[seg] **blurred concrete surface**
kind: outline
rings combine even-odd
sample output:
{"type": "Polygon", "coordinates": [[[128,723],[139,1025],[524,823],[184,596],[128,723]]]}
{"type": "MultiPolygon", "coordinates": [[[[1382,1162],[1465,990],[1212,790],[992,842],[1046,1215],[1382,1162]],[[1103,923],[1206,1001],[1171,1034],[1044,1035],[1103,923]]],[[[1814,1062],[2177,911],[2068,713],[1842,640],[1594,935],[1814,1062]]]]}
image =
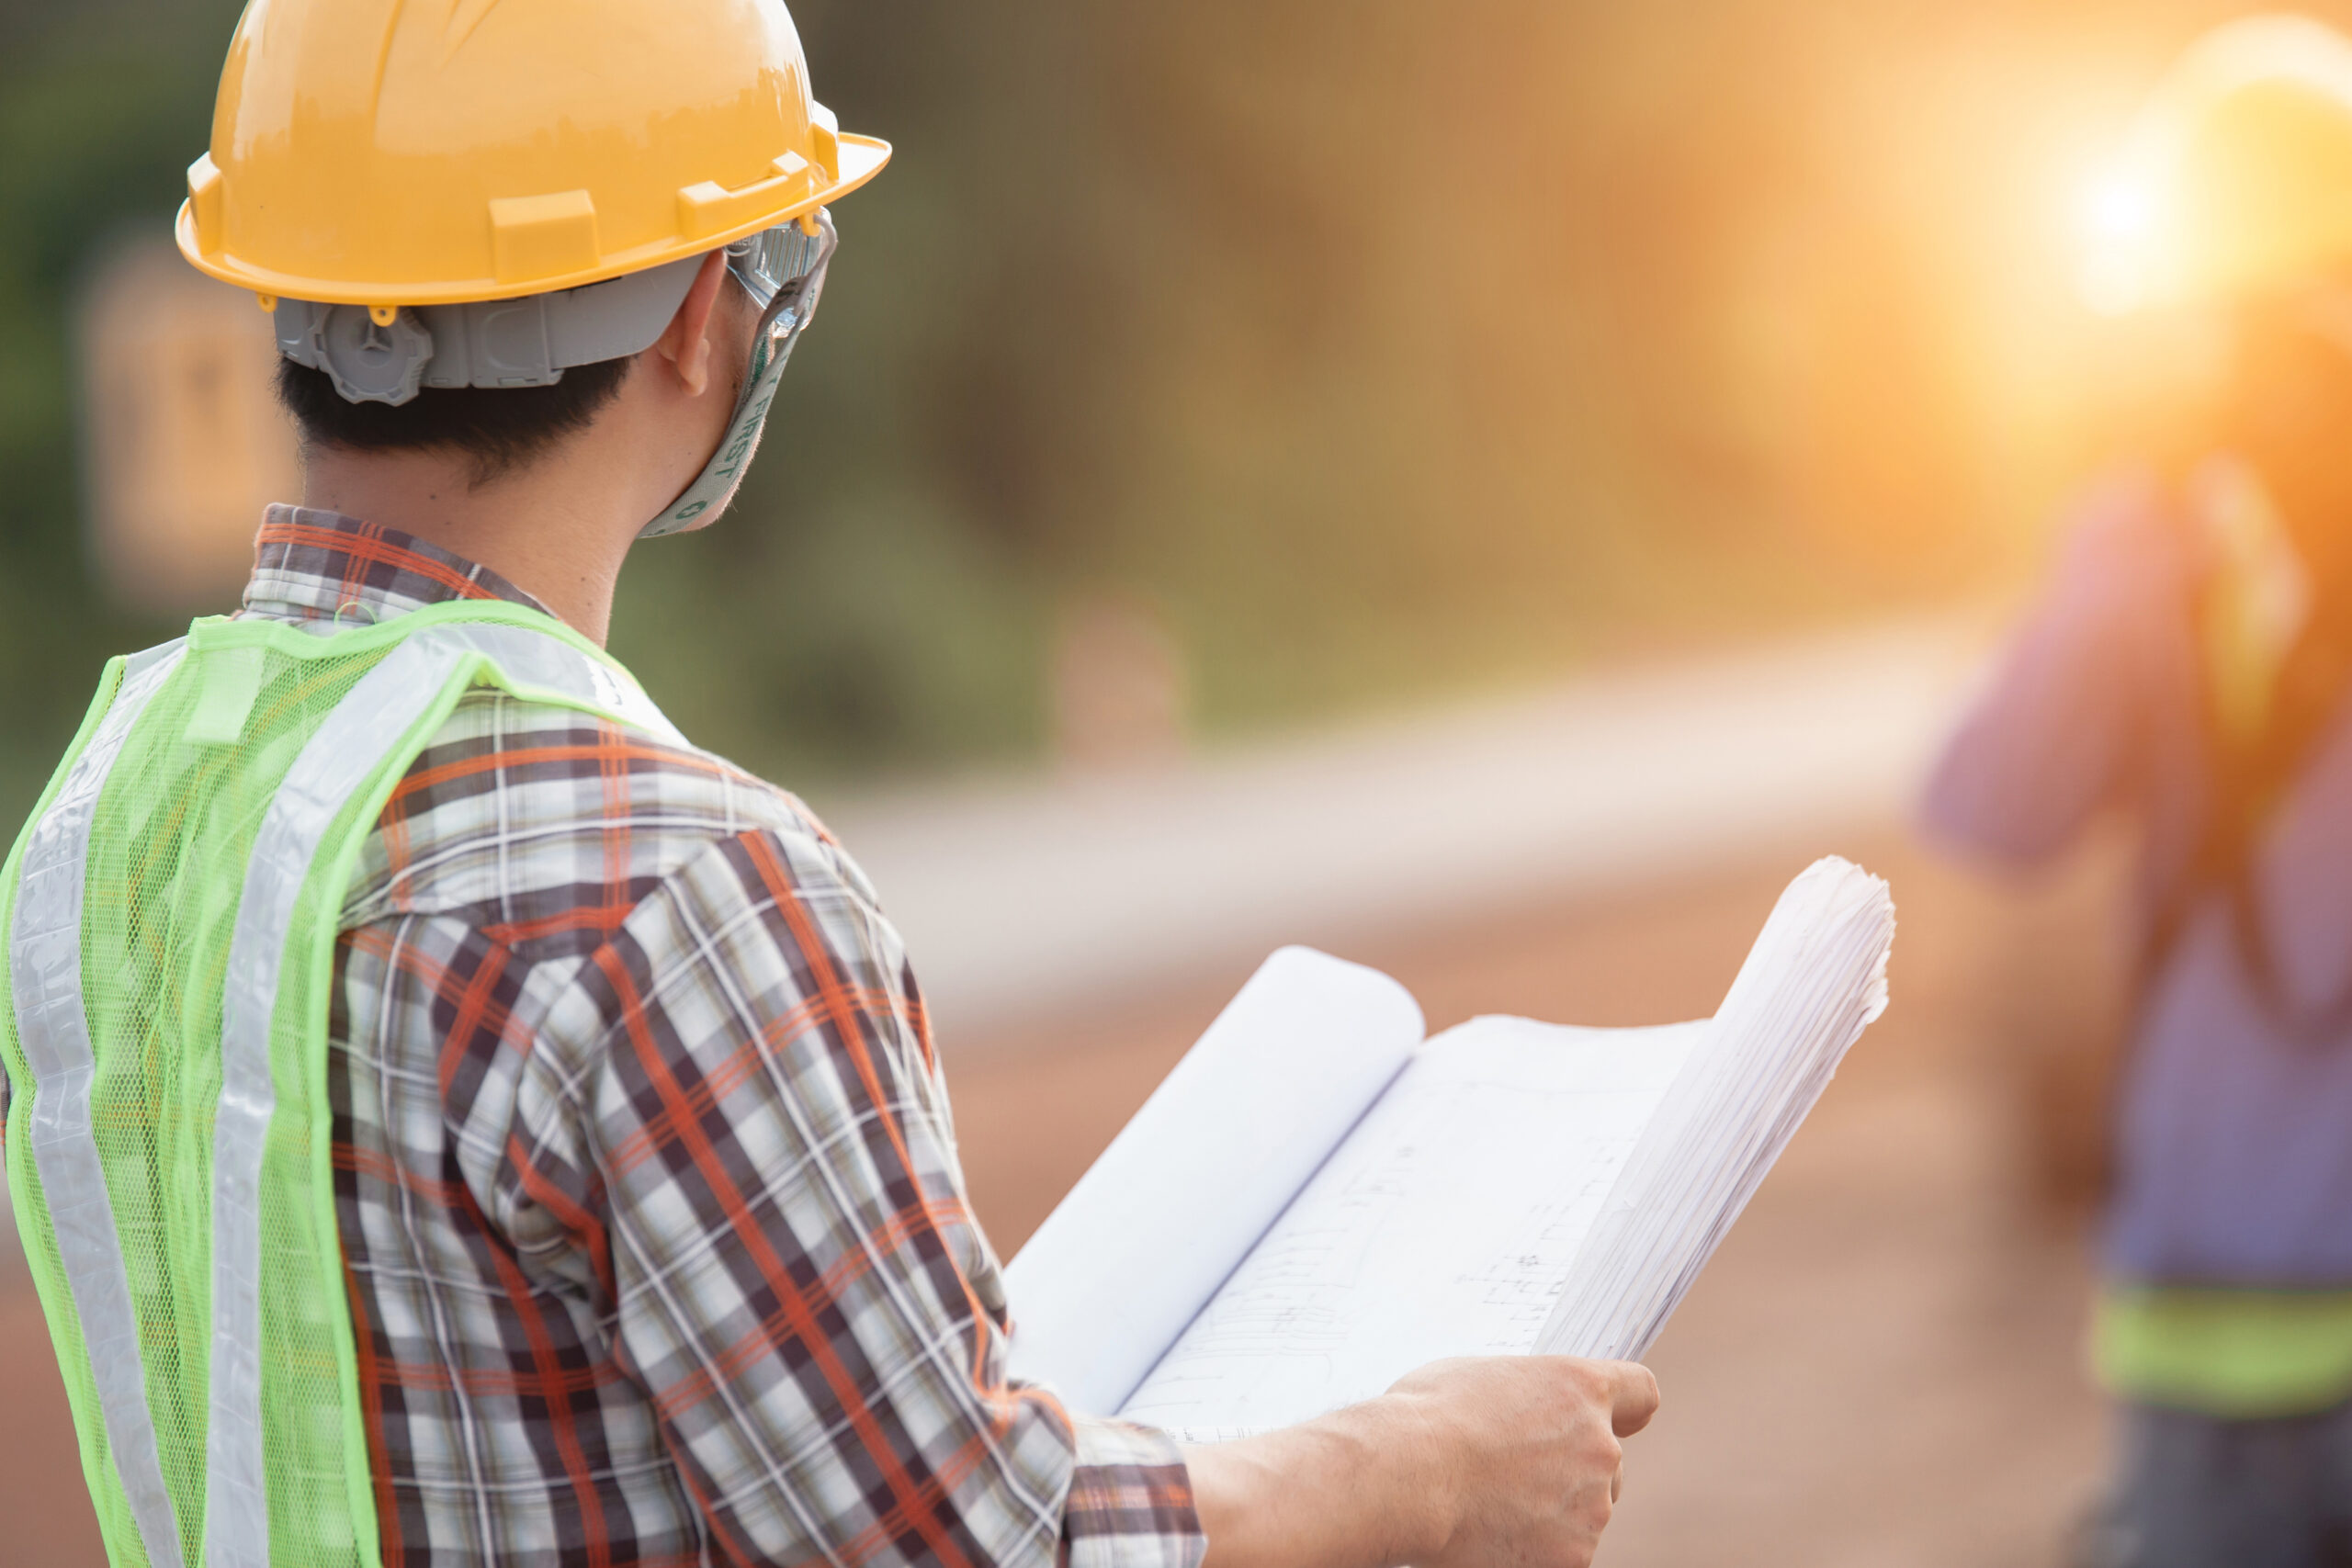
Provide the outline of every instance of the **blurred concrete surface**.
{"type": "MultiPolygon", "coordinates": [[[[1608,1568],[1770,1564],[2017,1568],[2056,1562],[2056,1540],[2093,1493],[2101,1460],[2100,1413],[2078,1370],[2084,1271],[2076,1211],[2042,1201],[2037,1133],[2043,1059],[2067,1055],[2096,1012],[2076,999],[2109,983],[2090,896],[2056,905],[2006,897],[1925,856],[1901,831],[1899,811],[1982,640],[1959,622],[1849,634],[1720,663],[1591,682],[1546,697],[1147,774],[882,802],[828,814],[875,875],[935,995],[974,1202],[1003,1254],[1014,1250],[1272,944],[1305,939],[1389,970],[1416,990],[1434,1028],[1492,1010],[1588,1023],[1652,1022],[1711,1012],[1784,880],[1816,853],[1844,852],[1892,878],[1900,913],[1891,1010],[1861,1044],[1652,1356],[1668,1401],[1657,1426],[1630,1447],[1628,1494],[1601,1557],[1608,1568]]],[[[0,1564],[99,1562],[53,1365],[20,1268],[0,1269],[0,1564]]]]}
{"type": "Polygon", "coordinates": [[[1985,645],[1981,615],[1870,626],[1703,660],[1586,678],[1533,694],[1218,753],[1164,767],[818,805],[876,883],[914,953],[933,1014],[946,1032],[999,1036],[998,1025],[1081,997],[1110,998],[1214,964],[1248,964],[1284,941],[1328,946],[1473,915],[1501,901],[1636,886],[1703,868],[1763,840],[1804,839],[1898,811],[1985,645]]]}

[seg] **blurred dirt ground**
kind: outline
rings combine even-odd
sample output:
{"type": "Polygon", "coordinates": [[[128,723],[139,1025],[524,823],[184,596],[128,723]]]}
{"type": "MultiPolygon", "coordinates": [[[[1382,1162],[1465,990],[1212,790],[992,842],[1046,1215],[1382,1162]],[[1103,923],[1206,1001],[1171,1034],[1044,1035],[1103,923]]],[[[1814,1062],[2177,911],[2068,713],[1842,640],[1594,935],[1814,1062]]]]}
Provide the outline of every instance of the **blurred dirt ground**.
{"type": "MultiPolygon", "coordinates": [[[[2114,968],[2098,935],[2095,873],[2025,900],[1943,867],[1889,831],[1838,846],[1893,881],[1900,914],[1891,1010],[1861,1043],[1650,1358],[1667,1395],[1660,1420],[1629,1446],[1627,1494],[1600,1555],[1603,1567],[2030,1568],[2060,1562],[2059,1541],[2095,1494],[2103,1461],[2103,1415],[2080,1370],[2086,1268],[2079,1208],[2066,1200],[2083,1164],[2080,1104],[2114,968]]],[[[1655,1022],[1712,1011],[1780,887],[1807,856],[1792,851],[1633,895],[1493,912],[1477,922],[1365,944],[1345,954],[1385,968],[1414,988],[1434,1030],[1483,1011],[1591,1023],[1655,1022]]],[[[1210,973],[1106,1009],[1006,1025],[987,1040],[944,1041],[973,1200],[1003,1253],[1016,1248],[1244,976],[1210,973]]],[[[0,1564],[71,1568],[101,1562],[40,1312],[19,1271],[0,1282],[0,1564]]]]}

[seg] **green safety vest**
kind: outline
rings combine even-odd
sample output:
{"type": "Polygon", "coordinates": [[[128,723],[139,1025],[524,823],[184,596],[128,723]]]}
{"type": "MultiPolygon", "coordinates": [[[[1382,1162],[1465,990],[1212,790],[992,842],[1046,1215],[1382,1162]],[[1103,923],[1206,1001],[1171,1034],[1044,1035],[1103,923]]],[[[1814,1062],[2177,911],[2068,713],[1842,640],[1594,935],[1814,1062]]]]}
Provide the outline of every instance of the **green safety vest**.
{"type": "Polygon", "coordinates": [[[0,1054],[12,1090],[6,1145],[9,1190],[72,1404],[85,1473],[111,1562],[159,1568],[375,1568],[379,1557],[375,1503],[334,1192],[327,1034],[335,936],[356,856],[395,785],[469,685],[495,684],[525,699],[576,708],[684,743],[624,669],[547,615],[504,602],[462,602],[349,629],[205,618],[181,640],[109,664],[88,716],[0,874],[0,1054]]]}

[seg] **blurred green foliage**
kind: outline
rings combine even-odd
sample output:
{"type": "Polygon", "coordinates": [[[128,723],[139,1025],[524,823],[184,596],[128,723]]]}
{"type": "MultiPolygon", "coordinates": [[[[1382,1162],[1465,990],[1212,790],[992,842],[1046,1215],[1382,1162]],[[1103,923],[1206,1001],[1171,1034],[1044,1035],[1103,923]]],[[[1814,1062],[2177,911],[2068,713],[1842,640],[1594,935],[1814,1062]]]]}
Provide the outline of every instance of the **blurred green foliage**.
{"type": "Polygon", "coordinates": [[[213,73],[237,7],[209,0],[163,5],[102,0],[20,0],[0,12],[0,818],[13,833],[83,713],[105,656],[159,641],[174,629],[113,612],[97,595],[85,559],[77,503],[70,324],[77,272],[85,257],[125,224],[153,224],[185,194],[185,169],[209,122],[213,73]]]}
{"type": "MultiPolygon", "coordinates": [[[[1710,0],[1656,8],[1555,0],[1212,0],[1153,8],[1057,0],[803,0],[795,6],[820,95],[849,125],[896,142],[893,168],[839,210],[844,242],[821,325],[800,349],[739,513],[716,530],[642,550],[624,584],[614,643],[686,729],[752,766],[796,783],[1035,756],[1047,741],[1049,666],[1067,607],[1100,593],[1152,605],[1182,652],[1198,729],[1220,735],[1483,682],[1526,679],[1628,644],[1684,643],[1946,595],[2011,576],[2081,458],[2063,358],[2064,279],[2027,236],[2046,225],[2045,144],[2120,114],[2164,54],[2224,6],[1710,0]]],[[[223,0],[15,0],[0,25],[0,818],[20,816],[77,716],[100,656],[169,634],[101,604],[81,553],[68,347],[77,268],[125,227],[159,231],[179,198],[236,9],[223,0]]]]}

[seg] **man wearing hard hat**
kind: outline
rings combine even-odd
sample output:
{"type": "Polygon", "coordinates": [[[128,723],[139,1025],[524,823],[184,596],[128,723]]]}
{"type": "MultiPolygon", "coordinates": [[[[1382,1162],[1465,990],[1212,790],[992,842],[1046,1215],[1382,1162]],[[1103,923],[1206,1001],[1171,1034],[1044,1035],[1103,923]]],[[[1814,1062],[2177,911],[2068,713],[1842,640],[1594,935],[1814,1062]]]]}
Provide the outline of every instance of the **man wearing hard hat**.
{"type": "Polygon", "coordinates": [[[734,493],[836,249],[829,206],[881,171],[888,148],[843,131],[810,96],[800,45],[781,0],[252,0],[239,27],[177,232],[187,259],[271,310],[305,454],[303,504],[270,508],[241,614],[115,662],[0,879],[0,1056],[8,1174],[111,1561],[156,1568],[835,1563],[1583,1564],[1616,1495],[1619,1438],[1647,1420],[1657,1391],[1643,1369],[1546,1357],[1445,1362],[1336,1417],[1239,1443],[1191,1450],[1005,1378],[1003,1277],[965,1198],[937,1059],[908,955],[856,865],[795,798],[691,746],[601,647],[618,569],[634,540],[710,524],[734,493]]]}
{"type": "Polygon", "coordinates": [[[2139,996],[2117,1108],[2116,1167],[2095,1337],[2098,1371],[2123,1404],[2121,1467],[2109,1508],[2085,1543],[2089,1562],[2132,1568],[2300,1568],[2352,1562],[2352,41],[2312,21],[2267,17],[2224,26],[2189,49],[2150,104],[2103,214],[2106,243],[2086,281],[2096,303],[2140,317],[2143,331],[2205,345],[2137,471],[2108,484],[2089,501],[2048,593],[1943,758],[1927,796],[1928,821],[1946,839],[2018,863],[2054,857],[2098,814],[2124,813],[2138,829],[2139,996]]]}

